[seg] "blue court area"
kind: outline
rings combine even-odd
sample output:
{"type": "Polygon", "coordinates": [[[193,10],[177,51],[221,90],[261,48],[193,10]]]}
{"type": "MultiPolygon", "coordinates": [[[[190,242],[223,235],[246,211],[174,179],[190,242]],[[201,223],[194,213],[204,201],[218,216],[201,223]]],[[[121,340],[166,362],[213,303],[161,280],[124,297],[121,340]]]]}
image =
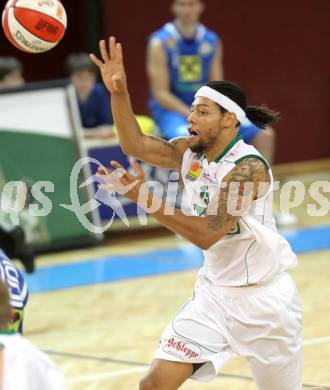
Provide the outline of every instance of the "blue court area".
{"type": "MultiPolygon", "coordinates": [[[[139,252],[133,255],[110,256],[79,262],[42,267],[40,267],[32,276],[26,275],[29,286],[30,292],[39,292],[108,282],[153,275],[199,268],[203,262],[203,257],[200,249],[190,244],[183,244],[171,249],[156,250],[145,252],[139,252]]],[[[300,253],[330,249],[330,226],[317,227],[281,232],[288,240],[296,253],[300,253]]]]}

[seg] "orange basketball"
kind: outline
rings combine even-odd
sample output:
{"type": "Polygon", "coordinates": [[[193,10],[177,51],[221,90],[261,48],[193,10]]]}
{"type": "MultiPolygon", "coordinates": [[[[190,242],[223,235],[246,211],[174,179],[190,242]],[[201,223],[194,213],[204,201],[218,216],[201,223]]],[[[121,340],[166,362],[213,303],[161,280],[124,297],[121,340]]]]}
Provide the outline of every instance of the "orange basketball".
{"type": "Polygon", "coordinates": [[[59,0],[9,0],[4,9],[2,16],[2,23],[5,34],[9,41],[20,50],[31,53],[39,53],[47,51],[56,46],[63,37],[67,26],[67,19],[66,12],[62,4],[59,0]]]}

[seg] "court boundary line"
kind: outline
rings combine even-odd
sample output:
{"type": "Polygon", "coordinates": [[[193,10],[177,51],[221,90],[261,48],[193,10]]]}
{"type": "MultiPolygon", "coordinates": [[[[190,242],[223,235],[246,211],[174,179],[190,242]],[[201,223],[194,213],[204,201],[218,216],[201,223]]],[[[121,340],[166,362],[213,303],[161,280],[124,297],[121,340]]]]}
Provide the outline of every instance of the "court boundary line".
{"type": "Polygon", "coordinates": [[[315,345],[324,344],[328,342],[330,342],[330,336],[324,336],[320,337],[303,340],[303,346],[311,346],[315,345]]]}
{"type": "MultiPolygon", "coordinates": [[[[73,383],[90,382],[97,380],[101,381],[125,376],[136,373],[144,372],[150,365],[146,365],[139,367],[134,367],[127,369],[119,370],[112,372],[106,372],[73,377],[66,378],[66,383],[69,384],[73,383]]],[[[242,380],[246,381],[253,382],[253,378],[249,376],[244,375],[232,374],[220,373],[216,376],[219,378],[231,379],[242,380]]],[[[330,388],[318,385],[312,384],[302,384],[302,388],[320,389],[329,390],[330,388]]]]}
{"type": "MultiPolygon", "coordinates": [[[[42,351],[48,354],[58,356],[78,359],[98,361],[108,363],[136,366],[111,372],[106,372],[66,378],[66,383],[70,383],[89,382],[97,380],[101,381],[123,376],[130,375],[130,374],[143,372],[151,365],[148,363],[118,359],[77,354],[42,349],[42,351]]],[[[217,375],[217,377],[229,378],[249,381],[253,381],[253,377],[236,374],[227,374],[222,372],[217,375]]],[[[315,345],[323,343],[322,340],[330,341],[330,336],[325,336],[316,338],[308,339],[303,342],[303,346],[310,345],[315,345]]],[[[305,388],[315,388],[319,389],[330,390],[330,388],[321,385],[309,384],[305,383],[301,385],[305,388]]]]}
{"type": "MultiPolygon", "coordinates": [[[[121,364],[135,366],[145,366],[149,364],[147,363],[139,362],[135,361],[118,359],[112,358],[95,356],[91,355],[87,355],[74,353],[57,351],[45,349],[41,350],[46,353],[46,354],[63,357],[79,359],[84,360],[91,360],[116,364],[121,364]]],[[[330,342],[330,336],[322,336],[320,337],[303,340],[303,346],[312,346],[316,345],[323,344],[330,342]]]]}
{"type": "Polygon", "coordinates": [[[71,358],[85,360],[90,360],[108,363],[119,364],[134,366],[147,366],[150,364],[148,363],[138,362],[134,361],[117,359],[114,358],[102,357],[72,353],[63,352],[45,349],[42,349],[43,352],[47,354],[57,356],[71,358]]]}

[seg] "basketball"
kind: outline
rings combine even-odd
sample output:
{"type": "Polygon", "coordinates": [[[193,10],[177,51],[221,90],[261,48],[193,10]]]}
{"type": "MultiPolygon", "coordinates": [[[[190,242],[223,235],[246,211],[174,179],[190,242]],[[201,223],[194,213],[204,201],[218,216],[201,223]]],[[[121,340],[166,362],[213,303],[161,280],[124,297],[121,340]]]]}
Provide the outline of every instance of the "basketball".
{"type": "Polygon", "coordinates": [[[31,53],[39,53],[47,51],[55,47],[63,37],[67,26],[67,19],[66,12],[60,1],[56,0],[9,0],[4,8],[2,16],[2,23],[5,34],[8,39],[14,46],[23,51],[31,53]]]}

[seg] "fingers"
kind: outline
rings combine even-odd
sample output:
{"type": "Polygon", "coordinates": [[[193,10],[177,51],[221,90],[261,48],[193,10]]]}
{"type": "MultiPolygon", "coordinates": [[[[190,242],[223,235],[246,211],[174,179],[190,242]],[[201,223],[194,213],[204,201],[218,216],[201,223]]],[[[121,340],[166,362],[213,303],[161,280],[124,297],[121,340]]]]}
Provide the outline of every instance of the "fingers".
{"type": "MultiPolygon", "coordinates": [[[[116,43],[116,41],[115,37],[110,37],[109,40],[109,52],[107,48],[105,40],[101,40],[99,43],[99,48],[102,60],[106,62],[117,59],[121,62],[123,61],[123,56],[122,47],[120,43],[116,43]]],[[[103,64],[104,63],[93,54],[90,54],[89,57],[93,63],[99,67],[100,68],[103,64]]]]}
{"type": "Polygon", "coordinates": [[[126,170],[119,162],[115,161],[111,161],[110,163],[113,167],[118,168],[122,168],[120,169],[126,170]]]}
{"type": "Polygon", "coordinates": [[[107,175],[112,173],[112,170],[108,168],[101,166],[103,167],[99,167],[97,171],[97,176],[107,175]]]}
{"type": "Polygon", "coordinates": [[[100,68],[102,67],[103,63],[103,62],[98,59],[94,54],[90,54],[89,57],[92,62],[97,66],[100,68]]]}
{"type": "Polygon", "coordinates": [[[140,164],[134,159],[130,159],[130,164],[133,169],[139,178],[143,179],[145,178],[145,174],[140,164]]]}
{"type": "Polygon", "coordinates": [[[136,177],[135,177],[124,168],[121,164],[116,161],[111,161],[110,163],[114,168],[118,169],[122,172],[126,172],[123,174],[123,178],[129,181],[130,182],[136,179],[136,177]]]}
{"type": "Polygon", "coordinates": [[[117,43],[116,46],[116,58],[121,62],[123,62],[123,56],[122,45],[119,43],[117,43]]]}
{"type": "Polygon", "coordinates": [[[110,58],[109,57],[108,52],[106,46],[106,44],[104,40],[101,40],[99,43],[99,47],[101,55],[102,58],[104,62],[108,62],[110,58]]]}
{"type": "Polygon", "coordinates": [[[111,36],[109,39],[109,48],[110,56],[111,60],[114,60],[116,57],[116,41],[115,37],[111,36]]]}

